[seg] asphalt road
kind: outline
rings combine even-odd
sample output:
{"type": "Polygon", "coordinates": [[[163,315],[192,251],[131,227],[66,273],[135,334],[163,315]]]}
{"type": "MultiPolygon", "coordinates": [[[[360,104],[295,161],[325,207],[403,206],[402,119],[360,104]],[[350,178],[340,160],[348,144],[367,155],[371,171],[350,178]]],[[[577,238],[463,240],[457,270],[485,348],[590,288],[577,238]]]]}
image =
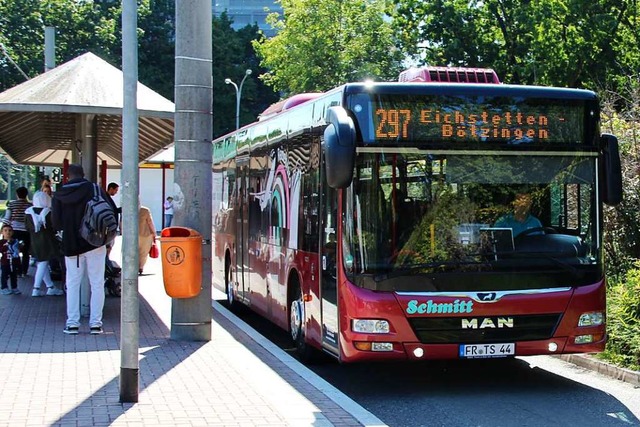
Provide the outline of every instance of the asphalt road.
{"type": "MultiPolygon", "coordinates": [[[[587,370],[553,357],[540,356],[514,359],[405,363],[377,363],[341,365],[331,360],[307,366],[324,379],[390,426],[581,426],[640,426],[640,388],[587,370]]],[[[253,328],[293,356],[293,351],[286,333],[247,310],[234,312],[253,328]]]]}
{"type": "Polygon", "coordinates": [[[480,361],[462,361],[410,364],[375,364],[347,365],[327,364],[310,368],[390,426],[607,426],[640,425],[640,389],[634,389],[631,385],[588,372],[581,372],[572,365],[549,357],[480,361]]]}

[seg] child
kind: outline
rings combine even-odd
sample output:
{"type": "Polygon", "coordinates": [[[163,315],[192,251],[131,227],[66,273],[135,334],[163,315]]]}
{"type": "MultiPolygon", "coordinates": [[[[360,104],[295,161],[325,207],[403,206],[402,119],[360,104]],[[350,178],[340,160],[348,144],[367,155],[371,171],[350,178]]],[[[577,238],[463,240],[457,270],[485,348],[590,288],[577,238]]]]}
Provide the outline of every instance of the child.
{"type": "Polygon", "coordinates": [[[37,261],[37,266],[34,278],[32,296],[37,297],[45,295],[45,292],[41,291],[41,285],[44,280],[47,288],[46,295],[51,296],[59,296],[64,295],[64,291],[55,287],[50,275],[49,260],[59,257],[61,255],[59,242],[57,240],[51,222],[51,215],[50,211],[51,199],[45,192],[36,192],[33,198],[33,206],[26,209],[26,227],[30,234],[31,238],[31,253],[37,261]]]}
{"type": "Polygon", "coordinates": [[[11,225],[4,223],[1,229],[2,239],[0,239],[0,257],[1,255],[0,266],[1,273],[0,282],[0,294],[5,295],[18,295],[22,293],[17,287],[17,277],[18,273],[21,269],[20,252],[20,248],[19,241],[13,238],[13,229],[11,225]],[[11,284],[11,288],[6,287],[9,277],[11,284]]]}

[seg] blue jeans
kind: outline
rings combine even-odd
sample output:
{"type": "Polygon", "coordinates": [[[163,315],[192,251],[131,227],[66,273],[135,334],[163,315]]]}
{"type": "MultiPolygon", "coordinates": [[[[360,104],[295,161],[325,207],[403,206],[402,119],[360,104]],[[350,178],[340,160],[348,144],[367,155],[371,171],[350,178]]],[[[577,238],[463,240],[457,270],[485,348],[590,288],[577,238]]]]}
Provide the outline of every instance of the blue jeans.
{"type": "Polygon", "coordinates": [[[170,227],[172,222],[173,214],[165,214],[165,227],[170,227]]]}
{"type": "Polygon", "coordinates": [[[11,289],[17,289],[17,272],[21,270],[20,260],[10,260],[16,262],[13,262],[13,266],[8,264],[1,267],[1,288],[4,289],[8,288],[8,283],[10,279],[11,289]]]}

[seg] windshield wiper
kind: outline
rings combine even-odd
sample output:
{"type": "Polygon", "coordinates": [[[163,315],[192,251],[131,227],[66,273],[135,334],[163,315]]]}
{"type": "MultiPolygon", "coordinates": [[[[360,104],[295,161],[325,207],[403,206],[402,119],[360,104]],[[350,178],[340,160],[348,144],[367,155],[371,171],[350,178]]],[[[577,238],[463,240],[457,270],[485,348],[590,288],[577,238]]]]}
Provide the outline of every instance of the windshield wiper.
{"type": "MultiPolygon", "coordinates": [[[[567,262],[553,256],[553,253],[545,252],[513,252],[511,255],[515,258],[526,258],[537,257],[554,262],[555,264],[571,274],[574,277],[578,278],[583,276],[584,272],[578,269],[567,262]]],[[[562,255],[562,253],[558,253],[556,254],[562,255]]]]}
{"type": "Polygon", "coordinates": [[[472,265],[476,266],[485,265],[484,263],[481,264],[474,262],[448,261],[446,262],[434,262],[417,264],[413,264],[396,268],[386,273],[374,275],[372,279],[376,282],[379,282],[418,272],[421,270],[425,270],[429,269],[432,271],[426,271],[423,273],[432,273],[439,269],[445,270],[454,267],[459,267],[463,265],[472,265]]]}
{"type": "MultiPolygon", "coordinates": [[[[487,268],[492,269],[496,261],[473,262],[451,261],[445,262],[434,262],[408,265],[396,268],[385,273],[373,275],[372,279],[377,283],[407,275],[419,273],[443,273],[456,268],[473,266],[475,271],[481,271],[487,268]]],[[[555,257],[553,253],[543,252],[501,252],[494,255],[506,257],[496,262],[505,266],[505,260],[508,264],[508,259],[531,259],[536,257],[553,262],[553,264],[577,278],[584,276],[585,272],[577,268],[566,261],[559,258],[555,257]]],[[[493,254],[484,254],[484,256],[493,254]]]]}

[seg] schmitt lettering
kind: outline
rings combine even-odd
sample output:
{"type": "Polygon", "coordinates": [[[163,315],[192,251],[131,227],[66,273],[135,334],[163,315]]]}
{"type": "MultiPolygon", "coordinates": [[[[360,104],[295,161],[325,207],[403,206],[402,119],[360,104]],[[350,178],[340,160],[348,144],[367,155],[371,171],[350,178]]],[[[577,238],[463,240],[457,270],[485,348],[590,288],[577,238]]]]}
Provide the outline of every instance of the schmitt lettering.
{"type": "Polygon", "coordinates": [[[412,300],[407,303],[406,312],[408,314],[448,314],[469,313],[473,312],[473,301],[471,300],[465,301],[457,299],[451,302],[446,302],[438,303],[431,300],[421,303],[417,300],[412,300]]]}

